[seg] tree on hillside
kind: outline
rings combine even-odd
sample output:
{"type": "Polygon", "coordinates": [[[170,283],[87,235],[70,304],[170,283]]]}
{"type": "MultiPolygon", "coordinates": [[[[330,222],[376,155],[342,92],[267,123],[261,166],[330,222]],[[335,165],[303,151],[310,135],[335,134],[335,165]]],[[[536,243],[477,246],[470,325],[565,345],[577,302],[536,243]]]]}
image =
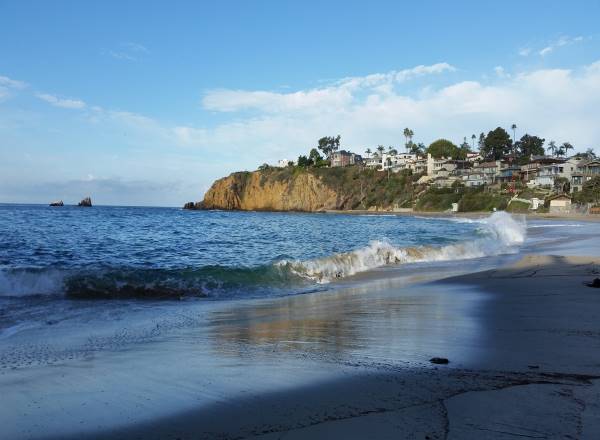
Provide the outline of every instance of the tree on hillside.
{"type": "Polygon", "coordinates": [[[321,166],[323,162],[323,157],[321,156],[316,148],[314,148],[310,150],[309,155],[309,159],[313,165],[317,166],[321,166]]]}
{"type": "Polygon", "coordinates": [[[390,146],[388,146],[388,154],[393,155],[397,155],[398,153],[398,152],[394,147],[390,146]]]}
{"type": "Polygon", "coordinates": [[[307,157],[303,155],[301,155],[298,157],[297,164],[299,167],[308,167],[312,165],[312,161],[307,157]]]}
{"type": "Polygon", "coordinates": [[[539,156],[543,156],[545,152],[543,145],[544,145],[545,139],[536,136],[532,136],[528,134],[524,134],[518,142],[517,140],[515,147],[517,151],[518,155],[524,159],[529,159],[532,155],[539,156]]]}
{"type": "Polygon", "coordinates": [[[329,159],[332,153],[339,149],[341,136],[339,135],[335,137],[329,137],[327,136],[319,139],[317,148],[322,151],[325,156],[329,159]]]}
{"type": "Polygon", "coordinates": [[[484,157],[488,160],[498,160],[511,152],[512,142],[508,133],[502,127],[497,127],[496,129],[489,132],[488,133],[484,140],[484,147],[481,152],[483,157],[484,157]]]}
{"type": "Polygon", "coordinates": [[[425,154],[426,148],[424,144],[420,143],[416,144],[411,142],[410,144],[410,148],[409,153],[421,156],[425,154]]]}
{"type": "Polygon", "coordinates": [[[450,141],[445,139],[439,139],[430,144],[426,151],[427,153],[431,154],[434,158],[449,157],[453,159],[464,159],[463,152],[454,144],[450,141]]]}
{"type": "Polygon", "coordinates": [[[409,143],[412,143],[412,139],[414,135],[414,133],[411,129],[407,128],[405,128],[403,132],[403,133],[405,137],[405,145],[407,152],[410,148],[410,147],[409,143]]]}
{"type": "Polygon", "coordinates": [[[564,142],[561,146],[561,147],[564,151],[565,155],[568,156],[568,152],[569,150],[573,150],[574,148],[572,144],[568,142],[564,142]]]}
{"type": "Polygon", "coordinates": [[[475,134],[472,134],[471,139],[472,144],[472,148],[473,152],[475,148],[474,144],[475,144],[476,137],[477,138],[475,134]]]}
{"type": "Polygon", "coordinates": [[[548,144],[548,150],[551,152],[553,156],[556,156],[558,149],[554,140],[551,140],[548,144]]]}
{"type": "Polygon", "coordinates": [[[593,148],[588,148],[585,152],[576,154],[575,157],[579,159],[592,160],[596,159],[597,157],[595,153],[593,148]]]}
{"type": "Polygon", "coordinates": [[[513,143],[516,143],[516,131],[517,125],[513,123],[511,126],[511,128],[513,132],[513,143]]]}
{"type": "Polygon", "coordinates": [[[483,132],[479,134],[478,147],[483,157],[483,152],[485,148],[485,135],[483,132]]]}

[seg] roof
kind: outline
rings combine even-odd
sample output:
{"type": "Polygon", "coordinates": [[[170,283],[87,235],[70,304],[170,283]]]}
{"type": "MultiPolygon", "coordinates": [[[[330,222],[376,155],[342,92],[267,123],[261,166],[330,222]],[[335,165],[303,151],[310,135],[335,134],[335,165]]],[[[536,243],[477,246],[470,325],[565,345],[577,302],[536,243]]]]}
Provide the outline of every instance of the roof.
{"type": "Polygon", "coordinates": [[[474,168],[483,168],[496,167],[498,166],[496,162],[483,162],[474,166],[474,168]]]}
{"type": "Polygon", "coordinates": [[[563,198],[565,199],[572,200],[572,198],[570,195],[563,193],[559,193],[561,194],[556,194],[548,198],[549,201],[555,200],[563,198]]]}
{"type": "Polygon", "coordinates": [[[582,167],[592,165],[592,164],[596,165],[600,165],[600,160],[598,159],[594,159],[589,161],[581,163],[578,164],[578,167],[582,167]]]}

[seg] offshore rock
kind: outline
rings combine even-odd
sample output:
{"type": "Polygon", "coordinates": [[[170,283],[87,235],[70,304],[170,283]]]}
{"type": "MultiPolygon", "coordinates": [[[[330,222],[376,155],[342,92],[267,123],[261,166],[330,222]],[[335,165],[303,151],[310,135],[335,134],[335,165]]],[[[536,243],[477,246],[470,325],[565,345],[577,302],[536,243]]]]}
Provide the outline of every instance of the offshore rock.
{"type": "Polygon", "coordinates": [[[190,210],[198,210],[202,209],[202,205],[201,202],[188,202],[184,204],[183,209],[190,210]]]}
{"type": "Polygon", "coordinates": [[[78,206],[85,207],[90,207],[92,206],[92,202],[90,197],[86,197],[78,203],[78,206]]]}
{"type": "Polygon", "coordinates": [[[60,207],[64,206],[64,204],[62,200],[57,200],[59,201],[54,201],[49,204],[49,206],[60,207]]]}

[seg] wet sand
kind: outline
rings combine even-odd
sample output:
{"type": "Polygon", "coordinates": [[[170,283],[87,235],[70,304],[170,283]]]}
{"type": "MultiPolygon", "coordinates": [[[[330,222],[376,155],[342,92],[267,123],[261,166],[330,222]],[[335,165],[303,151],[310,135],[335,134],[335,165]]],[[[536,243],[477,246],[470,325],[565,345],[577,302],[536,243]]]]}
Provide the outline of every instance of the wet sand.
{"type": "MultiPolygon", "coordinates": [[[[163,305],[159,308],[143,307],[119,321],[117,309],[89,322],[67,322],[54,325],[46,340],[26,331],[16,346],[2,346],[0,377],[3,404],[0,410],[0,438],[138,438],[142,439],[251,438],[278,439],[325,438],[430,438],[559,438],[600,439],[600,290],[583,285],[600,275],[600,257],[567,256],[577,249],[552,245],[564,256],[530,255],[505,267],[472,273],[501,262],[465,262],[458,268],[449,264],[432,265],[426,269],[413,266],[346,282],[337,290],[284,298],[209,304],[163,305]],[[428,360],[434,356],[449,358],[449,365],[433,365],[428,360]],[[115,322],[101,332],[105,321],[115,322]]],[[[587,245],[578,249],[599,249],[597,236],[581,234],[587,245]]]]}

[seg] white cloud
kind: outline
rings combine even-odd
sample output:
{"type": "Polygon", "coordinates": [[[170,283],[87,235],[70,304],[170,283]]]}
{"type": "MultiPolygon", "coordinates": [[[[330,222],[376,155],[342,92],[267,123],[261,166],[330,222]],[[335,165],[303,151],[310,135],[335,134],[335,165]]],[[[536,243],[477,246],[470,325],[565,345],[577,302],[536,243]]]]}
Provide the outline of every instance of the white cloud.
{"type": "Polygon", "coordinates": [[[360,77],[350,77],[340,80],[338,84],[350,88],[372,88],[384,84],[401,83],[415,78],[433,74],[439,74],[447,72],[453,72],[457,69],[448,63],[443,62],[430,65],[419,65],[412,68],[389,72],[384,74],[378,73],[360,77]]]}
{"type": "Polygon", "coordinates": [[[13,90],[26,88],[27,84],[21,81],[15,80],[5,76],[0,76],[0,102],[11,96],[13,90]]]}
{"type": "Polygon", "coordinates": [[[0,76],[0,86],[8,88],[21,89],[25,88],[27,85],[24,81],[15,80],[5,76],[0,76]]]}
{"type": "Polygon", "coordinates": [[[496,66],[495,68],[494,66],[494,71],[499,78],[509,78],[510,76],[510,74],[506,72],[506,70],[501,66],[496,66]]]}
{"type": "Polygon", "coordinates": [[[328,107],[349,104],[352,98],[351,93],[347,90],[337,87],[330,87],[326,88],[288,93],[280,93],[265,91],[221,90],[215,90],[208,93],[204,98],[202,102],[205,109],[214,111],[229,112],[247,109],[256,109],[266,112],[275,113],[283,111],[304,110],[319,112],[328,107]]]}
{"type": "Polygon", "coordinates": [[[122,46],[134,52],[149,53],[149,49],[141,44],[133,42],[127,42],[122,44],[122,46]]]}
{"type": "Polygon", "coordinates": [[[116,59],[128,61],[138,61],[142,57],[150,53],[149,49],[143,45],[138,43],[132,42],[126,42],[120,44],[118,49],[105,51],[108,55],[116,59]]]}
{"type": "Polygon", "coordinates": [[[283,93],[268,91],[251,91],[222,89],[209,91],[202,100],[203,107],[207,110],[225,112],[232,112],[247,109],[259,110],[264,112],[275,113],[290,111],[301,111],[315,113],[322,113],[330,109],[350,105],[354,99],[353,92],[359,89],[370,90],[380,93],[392,93],[394,83],[401,83],[420,76],[456,71],[455,67],[447,63],[438,63],[431,65],[421,65],[408,69],[393,71],[383,74],[373,74],[361,77],[350,77],[344,78],[327,87],[302,91],[283,93]]]}
{"type": "Polygon", "coordinates": [[[553,52],[558,48],[574,44],[582,41],[585,39],[581,36],[574,37],[562,36],[555,41],[549,44],[538,52],[541,57],[545,56],[553,52]]]}
{"type": "Polygon", "coordinates": [[[110,56],[116,59],[131,61],[136,61],[137,59],[128,53],[110,50],[108,53],[110,56]]]}
{"type": "Polygon", "coordinates": [[[64,98],[60,98],[54,95],[49,94],[45,93],[37,93],[36,97],[54,106],[63,108],[74,109],[81,109],[87,107],[84,101],[78,99],[64,98]]]}
{"type": "Polygon", "coordinates": [[[523,48],[519,50],[518,53],[521,56],[526,57],[531,53],[532,49],[530,48],[523,48]]]}

